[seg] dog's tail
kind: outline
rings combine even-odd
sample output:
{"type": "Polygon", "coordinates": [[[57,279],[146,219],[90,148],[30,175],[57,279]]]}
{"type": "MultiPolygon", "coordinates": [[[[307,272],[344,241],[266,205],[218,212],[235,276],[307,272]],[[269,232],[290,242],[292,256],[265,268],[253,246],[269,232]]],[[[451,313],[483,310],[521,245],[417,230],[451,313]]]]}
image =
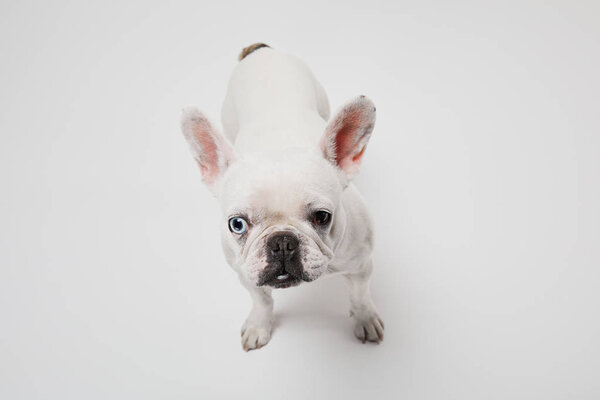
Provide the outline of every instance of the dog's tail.
{"type": "Polygon", "coordinates": [[[256,43],[244,48],[239,55],[238,60],[240,61],[242,60],[250,54],[255,51],[261,48],[265,47],[270,48],[270,46],[266,44],[262,43],[256,43]]]}

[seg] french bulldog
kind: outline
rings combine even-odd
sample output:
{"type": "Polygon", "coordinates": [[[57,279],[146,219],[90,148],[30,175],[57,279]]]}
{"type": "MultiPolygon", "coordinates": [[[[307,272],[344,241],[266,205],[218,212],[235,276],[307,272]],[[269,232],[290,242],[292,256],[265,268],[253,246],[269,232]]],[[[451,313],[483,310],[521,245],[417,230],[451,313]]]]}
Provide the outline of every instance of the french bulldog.
{"type": "Polygon", "coordinates": [[[379,342],[383,339],[384,325],[376,310],[370,294],[369,283],[373,267],[372,260],[373,234],[372,223],[364,202],[351,180],[357,174],[375,123],[376,107],[366,96],[360,96],[347,103],[330,119],[330,108],[326,93],[307,66],[295,57],[277,51],[265,44],[259,43],[244,48],[230,79],[222,110],[223,135],[198,109],[191,107],[183,110],[181,123],[182,131],[200,168],[202,179],[219,201],[223,220],[220,229],[225,259],[237,273],[243,286],[249,291],[254,305],[241,329],[242,345],[245,351],[261,348],[270,341],[273,324],[273,307],[272,290],[291,287],[331,274],[341,274],[349,284],[350,314],[354,321],[354,335],[363,342],[379,342]]]}

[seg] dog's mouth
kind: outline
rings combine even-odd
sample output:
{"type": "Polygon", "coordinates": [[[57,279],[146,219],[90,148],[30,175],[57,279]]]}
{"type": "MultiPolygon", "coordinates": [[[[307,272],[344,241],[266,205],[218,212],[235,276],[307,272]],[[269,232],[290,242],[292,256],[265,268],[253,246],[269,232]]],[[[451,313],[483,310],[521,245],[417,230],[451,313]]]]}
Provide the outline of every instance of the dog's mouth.
{"type": "Polygon", "coordinates": [[[264,284],[276,288],[286,288],[298,285],[303,281],[296,277],[295,277],[288,273],[282,273],[266,282],[264,284]]]}
{"type": "Polygon", "coordinates": [[[275,288],[286,288],[294,286],[299,285],[304,279],[301,272],[298,274],[293,273],[285,269],[283,265],[278,265],[273,268],[267,268],[264,272],[257,286],[269,286],[275,288]]]}

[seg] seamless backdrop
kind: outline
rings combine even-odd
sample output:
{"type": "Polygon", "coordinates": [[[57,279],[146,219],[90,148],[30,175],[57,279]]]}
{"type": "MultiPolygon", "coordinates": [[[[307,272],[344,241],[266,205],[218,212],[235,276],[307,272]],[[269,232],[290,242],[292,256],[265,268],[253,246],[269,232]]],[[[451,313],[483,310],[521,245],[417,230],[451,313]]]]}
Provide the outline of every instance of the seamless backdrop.
{"type": "Polygon", "coordinates": [[[597,2],[523,1],[481,2],[381,1],[125,2],[1,1],[0,11],[0,399],[181,399],[215,398],[474,399],[599,399],[600,230],[599,139],[600,9],[597,2]],[[219,206],[204,187],[178,127],[181,107],[196,104],[218,124],[227,81],[241,47],[259,41],[303,58],[327,90],[333,110],[359,93],[367,95],[377,104],[378,118],[357,184],[370,205],[376,225],[375,271],[372,284],[373,297],[386,323],[386,338],[381,345],[363,345],[353,338],[344,283],[333,278],[274,294],[278,322],[271,342],[262,351],[242,352],[238,333],[251,301],[223,259],[217,234],[219,206]]]}

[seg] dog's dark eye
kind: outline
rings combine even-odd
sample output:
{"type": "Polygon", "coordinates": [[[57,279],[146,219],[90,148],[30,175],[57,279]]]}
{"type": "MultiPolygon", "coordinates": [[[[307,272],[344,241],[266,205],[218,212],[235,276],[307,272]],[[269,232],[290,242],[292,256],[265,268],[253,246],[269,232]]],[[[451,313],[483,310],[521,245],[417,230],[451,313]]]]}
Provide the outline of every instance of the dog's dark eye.
{"type": "Polygon", "coordinates": [[[244,218],[240,217],[234,217],[230,219],[229,220],[229,227],[230,231],[234,233],[239,235],[243,234],[247,231],[248,227],[248,223],[247,222],[244,218]]]}
{"type": "Polygon", "coordinates": [[[320,210],[314,213],[313,218],[313,222],[314,224],[323,226],[328,224],[329,223],[331,219],[331,215],[329,212],[320,210]]]}

